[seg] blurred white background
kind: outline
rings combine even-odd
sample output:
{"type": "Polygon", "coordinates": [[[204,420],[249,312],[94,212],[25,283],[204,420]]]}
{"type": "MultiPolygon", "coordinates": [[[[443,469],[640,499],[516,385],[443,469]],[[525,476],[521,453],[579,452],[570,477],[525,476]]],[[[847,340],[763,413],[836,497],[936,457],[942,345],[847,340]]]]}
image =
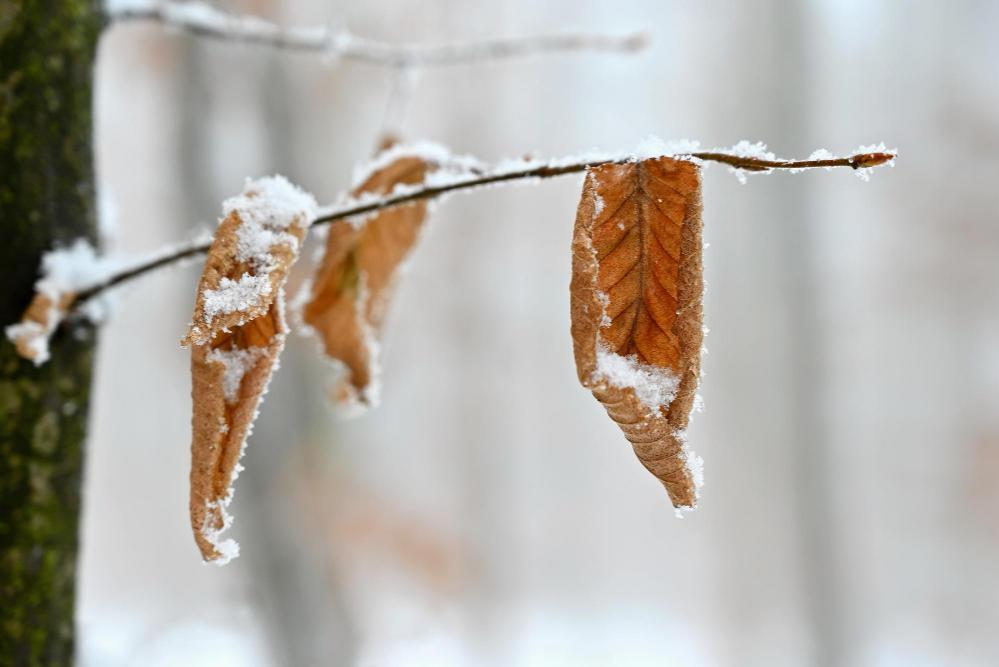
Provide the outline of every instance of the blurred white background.
{"type": "MultiPolygon", "coordinates": [[[[751,177],[745,187],[718,165],[705,174],[707,356],[702,391],[707,409],[693,420],[690,443],[706,462],[701,508],[678,521],[660,484],[641,468],[619,430],[575,379],[568,328],[569,243],[580,177],[458,195],[439,206],[400,288],[386,330],[383,406],[357,421],[338,421],[324,399],[328,374],[309,340],[292,336],[248,447],[233,509],[243,555],[224,569],[202,565],[187,523],[190,403],[187,353],[177,345],[191,313],[198,266],[159,272],[122,293],[101,342],[86,481],[80,659],[84,665],[516,665],[999,665],[999,218],[999,4],[985,0],[963,2],[563,0],[528,2],[246,0],[217,5],[291,24],[330,23],[369,37],[402,42],[450,42],[574,29],[650,33],[652,46],[638,55],[570,54],[423,71],[404,123],[404,138],[435,140],[485,159],[632,148],[650,134],[717,146],[762,139],[781,156],[804,157],[820,146],[840,155],[879,140],[901,149],[897,166],[864,183],[846,170],[751,177]]],[[[141,253],[214,225],[223,199],[240,191],[244,177],[281,172],[328,203],[349,185],[353,166],[371,154],[382,128],[394,76],[384,68],[201,40],[145,24],[112,27],[101,46],[96,119],[101,187],[115,219],[114,250],[141,253]]]]}

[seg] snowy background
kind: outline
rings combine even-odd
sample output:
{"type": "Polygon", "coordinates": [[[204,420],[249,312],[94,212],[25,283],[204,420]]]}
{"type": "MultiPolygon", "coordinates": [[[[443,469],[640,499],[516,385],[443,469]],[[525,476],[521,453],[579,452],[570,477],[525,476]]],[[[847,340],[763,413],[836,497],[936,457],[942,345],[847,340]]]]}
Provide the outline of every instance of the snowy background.
{"type": "MultiPolygon", "coordinates": [[[[337,421],[325,403],[326,372],[308,340],[292,337],[250,443],[233,508],[243,555],[224,569],[202,565],[188,527],[189,355],[177,345],[190,317],[198,266],[160,272],[124,292],[101,340],[86,483],[80,622],[83,665],[485,665],[989,665],[999,661],[999,303],[999,4],[983,0],[962,3],[618,0],[342,2],[248,0],[217,5],[293,24],[329,24],[392,41],[439,42],[577,29],[650,32],[652,46],[639,55],[575,54],[424,71],[403,124],[406,138],[428,138],[486,159],[634,148],[646,136],[699,139],[708,146],[762,139],[781,156],[806,156],[819,147],[840,154],[882,140],[902,150],[897,166],[865,183],[847,171],[751,177],[745,187],[718,165],[705,175],[706,307],[705,411],[691,424],[691,446],[705,458],[706,482],[699,511],[677,521],[660,484],[641,468],[618,429],[575,379],[568,328],[569,243],[580,177],[456,196],[438,207],[388,319],[383,406],[358,421],[337,421]]],[[[223,199],[241,191],[244,177],[281,172],[328,203],[349,184],[353,166],[370,155],[384,125],[394,76],[384,68],[199,40],[147,24],[113,27],[103,42],[98,71],[98,164],[116,250],[140,253],[214,225],[223,199]]]]}

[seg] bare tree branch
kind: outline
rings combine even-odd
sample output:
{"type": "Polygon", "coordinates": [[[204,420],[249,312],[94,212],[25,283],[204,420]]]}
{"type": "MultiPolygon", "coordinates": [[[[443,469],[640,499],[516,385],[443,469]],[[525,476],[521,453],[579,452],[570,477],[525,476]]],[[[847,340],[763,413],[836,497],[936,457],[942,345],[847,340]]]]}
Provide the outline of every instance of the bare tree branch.
{"type": "Polygon", "coordinates": [[[393,67],[450,66],[549,53],[576,51],[633,52],[646,46],[647,38],[643,32],[620,36],[571,32],[447,45],[394,45],[357,36],[345,30],[336,30],[322,26],[300,27],[283,27],[254,16],[227,14],[201,2],[169,2],[113,6],[106,12],[110,22],[141,21],[156,21],[170,27],[212,39],[263,45],[297,51],[318,52],[334,59],[340,58],[393,67]]]}
{"type": "MultiPolygon", "coordinates": [[[[628,157],[573,161],[556,161],[482,174],[463,175],[442,183],[405,188],[399,188],[386,196],[362,200],[350,200],[336,207],[325,207],[311,224],[315,226],[342,221],[421,200],[429,200],[454,192],[473,189],[499,183],[522,180],[548,178],[582,172],[590,168],[611,163],[621,163],[634,160],[633,155],[628,157]]],[[[693,152],[685,156],[705,161],[722,163],[739,170],[758,172],[778,169],[796,171],[819,168],[848,167],[855,170],[872,168],[891,162],[896,154],[885,152],[863,153],[841,158],[813,159],[796,161],[742,156],[721,152],[693,152]]],[[[199,240],[188,245],[169,250],[160,255],[143,260],[110,276],[103,281],[78,293],[76,306],[108,289],[120,285],[151,271],[207,252],[211,243],[199,240]]]]}

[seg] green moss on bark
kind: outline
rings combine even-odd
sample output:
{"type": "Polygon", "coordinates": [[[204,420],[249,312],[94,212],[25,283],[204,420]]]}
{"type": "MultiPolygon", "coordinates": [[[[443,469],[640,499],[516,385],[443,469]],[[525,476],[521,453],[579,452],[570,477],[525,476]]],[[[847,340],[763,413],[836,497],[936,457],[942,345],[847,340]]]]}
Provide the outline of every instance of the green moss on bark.
{"type": "MultiPolygon", "coordinates": [[[[57,665],[73,663],[75,582],[83,456],[93,354],[93,330],[82,325],[61,330],[51,344],[52,359],[40,369],[17,357],[10,343],[0,343],[0,665],[57,665]]],[[[101,21],[97,3],[90,0],[3,0],[0,4],[0,175],[0,231],[0,273],[6,297],[0,302],[0,325],[16,321],[31,299],[41,253],[79,237],[95,240],[94,184],[91,116],[93,67],[101,21]]]]}

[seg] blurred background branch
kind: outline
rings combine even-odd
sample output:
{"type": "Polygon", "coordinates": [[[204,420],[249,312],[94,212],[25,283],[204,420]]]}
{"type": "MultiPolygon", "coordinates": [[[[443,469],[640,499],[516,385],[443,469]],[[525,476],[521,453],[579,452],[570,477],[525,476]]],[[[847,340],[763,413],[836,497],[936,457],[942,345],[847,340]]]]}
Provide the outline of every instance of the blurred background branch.
{"type": "Polygon", "coordinates": [[[201,2],[168,2],[152,4],[133,4],[127,3],[112,3],[107,15],[111,22],[156,21],[169,27],[212,39],[263,45],[284,49],[315,52],[333,60],[342,59],[392,67],[437,66],[451,66],[561,52],[588,51],[629,53],[642,49],[647,43],[647,37],[643,32],[617,36],[608,34],[567,32],[505,39],[489,39],[476,42],[434,45],[394,45],[362,37],[345,30],[320,26],[306,27],[282,27],[254,16],[229,14],[201,2]]]}

